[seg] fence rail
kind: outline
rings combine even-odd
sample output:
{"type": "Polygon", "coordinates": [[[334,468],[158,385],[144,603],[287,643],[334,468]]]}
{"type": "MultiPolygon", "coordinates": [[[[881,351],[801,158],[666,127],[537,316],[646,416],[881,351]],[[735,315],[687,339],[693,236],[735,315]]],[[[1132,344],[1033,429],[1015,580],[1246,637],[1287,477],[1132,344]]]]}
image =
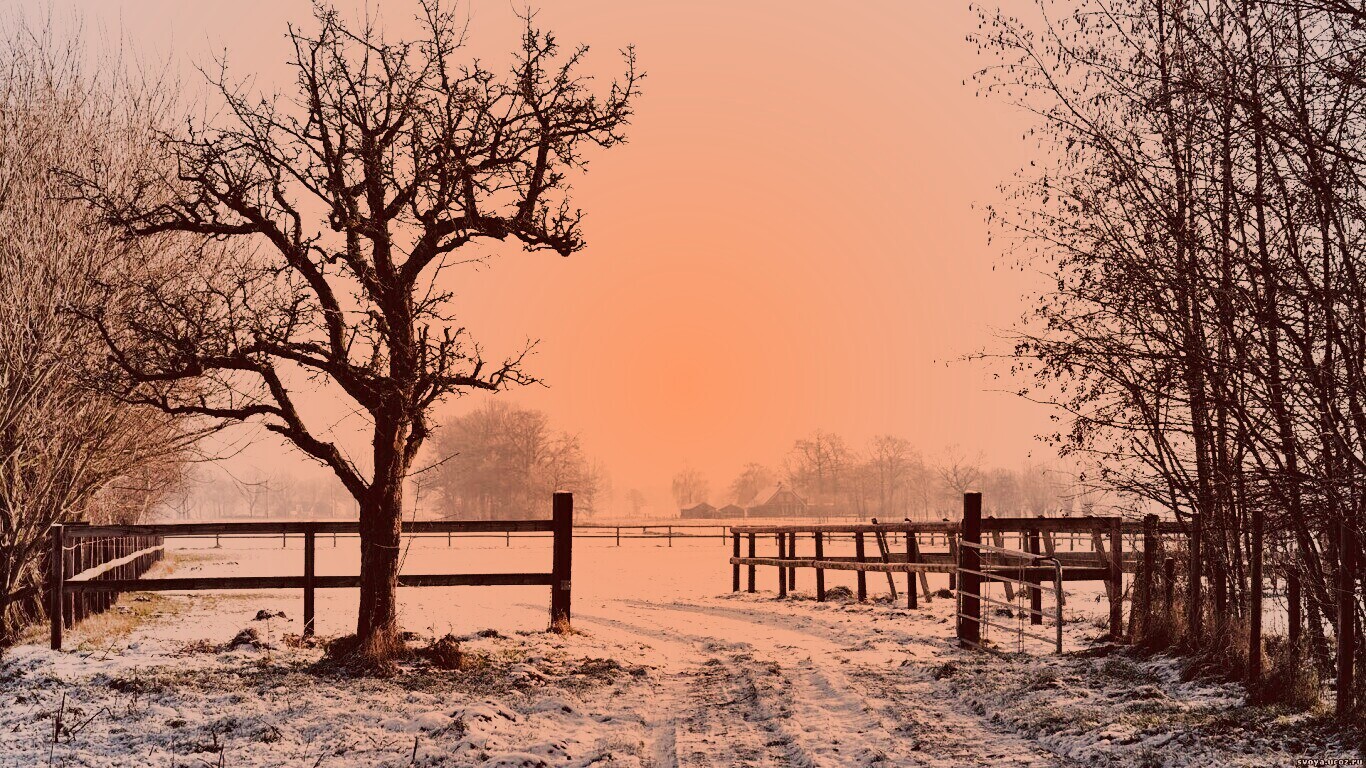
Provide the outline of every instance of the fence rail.
{"type": "MultiPolygon", "coordinates": [[[[1088,517],[1066,518],[1020,517],[984,518],[981,514],[981,494],[965,494],[962,521],[914,521],[850,524],[732,525],[732,590],[740,592],[744,568],[747,592],[756,592],[756,567],[766,566],[778,569],[778,597],[783,598],[795,587],[797,569],[814,568],[817,601],[826,600],[824,577],[827,570],[856,571],[856,599],[867,600],[867,573],[885,573],[893,600],[898,597],[894,573],[906,573],[906,602],[909,609],[918,607],[916,579],[927,602],[932,598],[927,573],[945,573],[958,601],[957,636],[963,645],[981,647],[981,629],[991,621],[983,616],[982,605],[1002,602],[981,593],[983,583],[1001,583],[1006,594],[1005,606],[1014,604],[1017,594],[1029,596],[1031,625],[1043,622],[1042,593],[1052,588],[1057,598],[1055,646],[1060,647],[1063,581],[1104,581],[1109,602],[1111,636],[1120,638],[1123,626],[1123,573],[1137,573],[1144,565],[1138,541],[1163,533],[1184,533],[1188,526],[1175,522],[1127,522],[1117,517],[1088,517]],[[854,557],[826,555],[825,548],[834,538],[847,536],[854,542],[854,557]],[[758,542],[771,536],[776,544],[776,555],[758,553],[758,542]],[[929,551],[922,547],[924,537],[943,542],[944,550],[929,551]],[[798,556],[798,541],[811,540],[811,556],[798,556]],[[867,549],[869,535],[878,549],[874,554],[867,549]],[[1019,543],[1019,548],[1006,548],[1008,537],[1019,543]],[[1055,588],[1041,586],[1051,580],[1055,588]],[[1132,542],[1126,553],[1125,540],[1132,542]]],[[[1021,626],[1017,631],[1021,637],[1032,634],[1021,626]]]]}
{"type": "MultiPolygon", "coordinates": [[[[80,605],[110,605],[119,591],[184,591],[250,589],[302,589],[305,637],[314,633],[316,588],[354,588],[360,585],[359,575],[317,576],[315,570],[317,534],[359,534],[359,523],[336,521],[276,521],[251,523],[186,523],[106,526],[54,525],[50,531],[52,559],[49,599],[52,649],[61,649],[64,629],[86,615],[80,605]],[[163,553],[165,538],[279,535],[302,534],[305,543],[302,576],[253,576],[140,578],[163,553]],[[126,542],[97,563],[84,563],[71,553],[82,552],[103,541],[126,542]]],[[[570,621],[573,518],[573,494],[555,493],[551,520],[461,521],[424,521],[403,523],[402,534],[548,532],[552,535],[552,567],[548,573],[399,574],[400,587],[537,585],[551,587],[550,625],[570,621]]]]}

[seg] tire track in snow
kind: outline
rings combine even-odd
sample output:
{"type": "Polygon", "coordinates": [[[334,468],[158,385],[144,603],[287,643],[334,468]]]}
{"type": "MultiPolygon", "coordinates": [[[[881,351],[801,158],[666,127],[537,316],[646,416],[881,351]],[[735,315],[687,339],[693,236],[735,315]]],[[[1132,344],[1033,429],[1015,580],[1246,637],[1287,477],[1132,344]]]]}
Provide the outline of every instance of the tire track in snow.
{"type": "Polygon", "coordinates": [[[955,653],[938,638],[852,622],[836,625],[811,616],[782,614],[762,608],[751,614],[738,607],[688,603],[660,604],[625,600],[613,606],[630,620],[597,618],[617,630],[691,649],[693,656],[661,682],[673,691],[669,706],[676,714],[677,765],[908,766],[1004,765],[1031,768],[1061,764],[1056,756],[1016,734],[993,727],[978,714],[966,711],[954,696],[935,684],[927,660],[917,662],[909,653],[904,667],[850,660],[850,646],[873,643],[914,646],[937,657],[955,653]]]}
{"type": "Polygon", "coordinates": [[[792,671],[771,657],[792,655],[781,648],[783,639],[809,644],[809,637],[796,637],[783,628],[760,659],[752,649],[754,637],[740,643],[723,641],[720,637],[745,636],[748,625],[732,617],[718,618],[704,628],[716,634],[705,636],[688,630],[700,628],[694,616],[664,606],[637,605],[630,621],[592,616],[581,617],[592,623],[602,623],[618,631],[633,631],[650,640],[691,644],[693,657],[672,673],[672,710],[677,713],[676,752],[680,765],[791,766],[809,767],[876,764],[892,738],[860,697],[847,693],[845,681],[830,683],[831,670],[817,670],[813,658],[828,657],[829,641],[821,637],[823,646],[792,671]]]}

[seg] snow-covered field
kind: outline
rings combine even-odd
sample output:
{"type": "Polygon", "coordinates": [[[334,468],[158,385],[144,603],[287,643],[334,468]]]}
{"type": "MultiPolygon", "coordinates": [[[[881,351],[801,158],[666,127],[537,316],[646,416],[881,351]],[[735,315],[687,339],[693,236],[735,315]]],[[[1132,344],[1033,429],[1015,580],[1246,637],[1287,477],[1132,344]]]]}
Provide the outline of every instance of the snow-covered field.
{"type": "MultiPolygon", "coordinates": [[[[938,599],[913,611],[887,601],[885,577],[869,574],[870,603],[813,602],[811,571],[801,571],[794,599],[774,599],[775,569],[759,569],[759,595],[730,594],[729,548],[720,542],[590,541],[574,542],[574,634],[547,634],[548,588],[430,588],[402,590],[404,628],[425,636],[460,635],[467,657],[459,672],[412,666],[390,680],[350,680],[314,667],[322,651],[299,645],[301,599],[297,592],[124,595],[118,609],[72,630],[66,652],[53,653],[40,644],[17,646],[0,661],[0,766],[798,766],[1293,765],[1295,757],[1355,756],[1313,716],[1243,708],[1237,686],[1181,681],[1174,661],[1086,651],[1105,607],[1089,585],[1069,595],[1068,655],[990,655],[961,651],[953,644],[952,600],[938,599]],[[248,626],[256,629],[264,647],[222,647],[248,626]],[[286,614],[257,621],[258,611],[286,614]]],[[[442,538],[415,541],[407,555],[406,572],[549,570],[548,540],[458,539],[450,549],[442,538]]],[[[182,549],[150,575],[299,574],[302,553],[276,541],[224,541],[224,549],[182,549]]],[[[318,632],[325,637],[349,632],[357,598],[352,590],[318,591],[318,632]]],[[[355,572],[354,542],[323,539],[318,557],[319,574],[355,572]]],[[[829,573],[828,586],[854,585],[852,573],[829,573]]]]}

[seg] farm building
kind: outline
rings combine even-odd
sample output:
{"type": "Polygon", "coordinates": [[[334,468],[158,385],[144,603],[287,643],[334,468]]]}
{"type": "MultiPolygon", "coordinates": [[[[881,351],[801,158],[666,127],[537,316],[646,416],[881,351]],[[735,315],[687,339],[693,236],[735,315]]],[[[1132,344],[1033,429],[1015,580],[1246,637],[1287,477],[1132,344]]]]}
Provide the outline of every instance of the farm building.
{"type": "Polygon", "coordinates": [[[744,508],[736,504],[732,503],[718,509],[717,512],[717,517],[723,519],[737,519],[745,517],[746,513],[744,508]]]}
{"type": "Polygon", "coordinates": [[[784,484],[780,483],[756,495],[747,512],[747,517],[795,517],[806,516],[810,513],[806,500],[784,484]]]}
{"type": "Polygon", "coordinates": [[[692,506],[680,509],[680,517],[684,519],[715,519],[717,516],[717,508],[705,502],[702,502],[692,506]]]}

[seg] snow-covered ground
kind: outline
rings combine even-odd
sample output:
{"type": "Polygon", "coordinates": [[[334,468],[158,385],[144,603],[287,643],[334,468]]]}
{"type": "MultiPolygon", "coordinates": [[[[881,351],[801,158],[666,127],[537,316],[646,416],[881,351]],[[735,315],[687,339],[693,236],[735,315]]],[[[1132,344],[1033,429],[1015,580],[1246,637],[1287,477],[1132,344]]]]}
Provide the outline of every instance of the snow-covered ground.
{"type": "MultiPolygon", "coordinates": [[[[298,592],[125,595],[116,610],[72,630],[66,652],[55,653],[38,644],[16,647],[0,661],[0,766],[767,766],[1294,765],[1294,758],[1355,755],[1312,716],[1243,708],[1237,686],[1181,681],[1174,661],[1085,652],[1106,608],[1091,586],[1079,586],[1068,598],[1067,655],[990,655],[959,650],[953,641],[953,600],[937,599],[913,611],[887,601],[885,577],[869,574],[870,603],[813,602],[811,571],[801,571],[793,599],[775,600],[776,570],[759,568],[759,594],[730,594],[729,548],[718,542],[588,541],[574,543],[574,634],[547,634],[548,590],[542,587],[428,588],[402,590],[404,628],[426,636],[461,635],[467,663],[458,672],[411,666],[393,680],[349,680],[315,668],[322,651],[297,645],[301,602],[298,592]],[[221,647],[248,626],[257,630],[265,647],[221,647]],[[258,611],[286,614],[257,621],[258,611]]],[[[407,572],[549,570],[548,540],[436,539],[414,541],[404,565],[407,572]]],[[[190,541],[152,575],[299,574],[301,553],[276,541],[225,541],[223,550],[190,541]]],[[[317,610],[320,635],[341,635],[351,629],[356,599],[353,590],[320,590],[317,610]]],[[[355,572],[354,541],[323,539],[318,557],[319,574],[355,572]]],[[[827,584],[853,586],[854,574],[830,572],[827,584]]]]}

